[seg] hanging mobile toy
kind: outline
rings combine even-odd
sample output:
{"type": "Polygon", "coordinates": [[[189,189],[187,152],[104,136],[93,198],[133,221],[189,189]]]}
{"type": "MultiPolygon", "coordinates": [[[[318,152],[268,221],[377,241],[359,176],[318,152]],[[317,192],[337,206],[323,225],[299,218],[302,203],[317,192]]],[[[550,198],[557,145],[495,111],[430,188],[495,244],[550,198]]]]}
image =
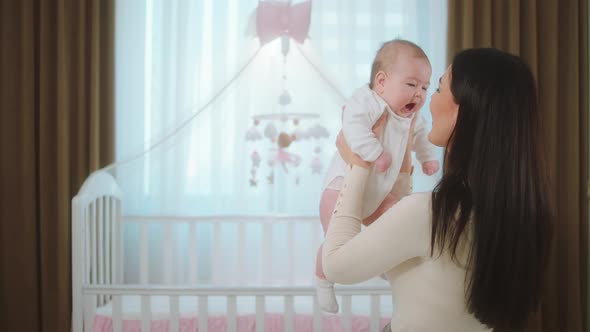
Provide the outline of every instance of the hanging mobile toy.
{"type": "Polygon", "coordinates": [[[278,147],[277,153],[275,157],[275,161],[281,165],[286,173],[288,173],[287,165],[289,164],[296,167],[300,164],[301,158],[297,155],[289,152],[285,150],[291,144],[295,137],[282,132],[278,137],[277,143],[278,147]]]}

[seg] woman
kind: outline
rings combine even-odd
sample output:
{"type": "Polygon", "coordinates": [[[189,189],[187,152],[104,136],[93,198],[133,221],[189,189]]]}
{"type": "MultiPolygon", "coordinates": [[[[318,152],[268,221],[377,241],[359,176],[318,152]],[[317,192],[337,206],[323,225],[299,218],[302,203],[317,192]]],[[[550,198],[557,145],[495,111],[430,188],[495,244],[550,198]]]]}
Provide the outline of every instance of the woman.
{"type": "Polygon", "coordinates": [[[529,315],[539,304],[548,252],[552,216],[540,143],[539,116],[534,79],[529,69],[520,58],[495,49],[471,49],[459,53],[439,81],[439,87],[432,96],[430,106],[433,122],[429,140],[435,145],[446,148],[442,178],[432,193],[417,193],[404,198],[369,227],[360,232],[361,195],[371,166],[353,154],[340,135],[338,145],[344,160],[351,164],[324,243],[324,271],[329,280],[339,283],[357,283],[385,273],[390,281],[394,311],[391,322],[383,331],[460,331],[516,330],[523,328],[529,315]]]}

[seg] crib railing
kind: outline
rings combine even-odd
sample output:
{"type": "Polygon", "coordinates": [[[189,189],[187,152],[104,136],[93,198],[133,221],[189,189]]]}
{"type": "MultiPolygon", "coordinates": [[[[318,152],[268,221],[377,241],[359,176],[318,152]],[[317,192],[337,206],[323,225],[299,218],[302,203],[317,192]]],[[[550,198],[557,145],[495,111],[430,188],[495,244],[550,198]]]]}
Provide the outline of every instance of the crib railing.
{"type": "MultiPolygon", "coordinates": [[[[179,297],[193,296],[198,303],[198,331],[208,331],[208,301],[211,296],[221,296],[227,299],[226,315],[227,319],[227,332],[237,332],[237,301],[239,297],[254,296],[256,300],[255,310],[256,320],[256,332],[265,332],[265,322],[264,315],[266,311],[265,301],[268,296],[278,296],[283,298],[284,308],[284,331],[289,332],[295,331],[295,321],[294,296],[303,296],[313,298],[316,290],[312,287],[297,286],[293,287],[197,287],[163,286],[112,285],[108,286],[94,285],[84,286],[83,290],[85,301],[85,317],[94,317],[96,298],[102,296],[108,296],[112,298],[112,324],[114,332],[122,331],[123,314],[122,309],[122,296],[132,295],[141,297],[141,331],[150,331],[151,321],[150,296],[168,296],[170,302],[169,325],[169,331],[175,332],[180,330],[180,321],[179,297]]],[[[344,331],[352,331],[352,315],[351,304],[355,296],[370,296],[371,300],[370,317],[370,331],[380,331],[380,322],[381,318],[380,305],[381,296],[390,296],[390,290],[386,288],[377,286],[365,286],[347,287],[336,287],[336,292],[342,299],[342,309],[341,314],[344,331]]],[[[313,332],[322,331],[322,314],[315,300],[313,301],[313,332]]],[[[93,319],[87,319],[85,323],[85,331],[92,331],[93,319]]]]}
{"type": "MultiPolygon", "coordinates": [[[[172,272],[176,270],[173,264],[176,258],[172,248],[178,237],[173,231],[182,225],[187,232],[181,236],[186,240],[188,253],[181,264],[187,264],[187,276],[181,283],[186,284],[205,283],[215,285],[228,283],[227,279],[222,278],[220,270],[222,263],[220,252],[223,246],[232,241],[237,243],[235,250],[232,254],[236,259],[238,265],[235,269],[235,276],[245,276],[248,264],[253,251],[259,256],[261,277],[257,284],[266,285],[273,284],[272,274],[278,259],[272,257],[272,253],[277,251],[272,246],[274,233],[280,226],[286,231],[282,239],[285,254],[279,258],[283,263],[287,262],[282,285],[296,285],[296,275],[308,274],[311,280],[315,264],[315,254],[322,238],[320,223],[317,217],[268,215],[256,216],[144,216],[132,215],[122,217],[123,224],[135,224],[138,238],[139,265],[139,284],[150,284],[150,264],[157,264],[163,272],[163,278],[157,283],[174,284],[172,272]],[[162,251],[161,260],[157,261],[150,254],[150,239],[148,235],[149,226],[155,224],[163,227],[163,233],[158,235],[162,251]],[[309,249],[309,263],[304,267],[305,271],[298,271],[295,263],[297,255],[302,248],[296,246],[297,236],[296,227],[300,233],[304,229],[306,238],[305,249],[309,249]],[[199,252],[196,239],[199,225],[209,225],[211,230],[211,247],[205,252],[199,252]],[[206,257],[210,263],[211,277],[205,281],[197,279],[199,261],[206,257]],[[247,227],[257,226],[258,247],[248,250],[246,244],[248,236],[247,227]],[[221,239],[222,235],[221,227],[235,227],[235,237],[231,239],[221,239]]],[[[234,278],[228,282],[235,285],[246,285],[246,278],[234,278]]]]}
{"type": "MultiPolygon", "coordinates": [[[[95,172],[87,179],[72,203],[72,331],[92,331],[96,309],[108,303],[112,303],[114,331],[121,331],[122,312],[121,301],[123,295],[140,295],[142,300],[142,322],[145,332],[150,321],[149,304],[153,295],[164,295],[170,298],[170,311],[171,331],[177,331],[179,319],[178,296],[194,296],[199,305],[198,318],[207,317],[207,307],[210,296],[227,296],[227,314],[229,318],[229,331],[236,331],[236,299],[245,296],[256,296],[257,331],[264,331],[265,299],[270,296],[284,297],[286,331],[292,330],[294,313],[293,297],[300,296],[314,298],[315,292],[312,283],[315,253],[322,239],[321,228],[317,217],[271,216],[203,216],[195,217],[173,216],[124,216],[121,191],[111,175],[104,172],[95,172]],[[212,238],[211,247],[201,252],[196,241],[187,241],[187,254],[182,263],[186,264],[187,276],[183,281],[174,286],[174,278],[178,276],[172,265],[177,256],[173,249],[177,237],[174,233],[174,226],[183,226],[189,239],[195,240],[203,224],[211,231],[205,235],[212,238]],[[124,226],[132,224],[138,227],[139,265],[139,280],[130,282],[126,275],[124,226]],[[228,243],[221,241],[223,227],[228,225],[236,228],[235,243],[236,269],[230,280],[223,276],[221,263],[218,259],[228,243]],[[154,261],[150,254],[151,239],[148,235],[150,225],[159,225],[163,230],[162,234],[157,234],[161,243],[162,261],[154,261]],[[248,248],[260,254],[260,270],[254,270],[263,277],[253,285],[244,278],[252,264],[248,248]],[[163,272],[163,279],[159,284],[150,280],[150,264],[163,272]],[[206,259],[211,262],[210,277],[203,279],[199,259],[206,259]],[[254,247],[247,234],[253,228],[258,237],[254,247]],[[303,267],[294,264],[297,255],[305,255],[305,263],[303,267]],[[277,258],[275,246],[278,242],[285,251],[277,258]],[[272,277],[277,270],[284,274],[284,280],[272,277]],[[296,275],[310,277],[298,285],[296,275]],[[285,235],[281,241],[276,238],[277,228],[285,235]],[[306,252],[302,254],[301,241],[306,252]],[[300,227],[305,228],[302,236],[300,227]]],[[[379,296],[387,296],[390,291],[381,284],[338,288],[345,326],[351,327],[351,301],[356,295],[371,296],[371,329],[377,331],[379,323],[379,296]]],[[[316,304],[314,311],[314,331],[320,331],[321,316],[316,304]]],[[[207,319],[199,319],[200,331],[207,331],[207,319]]]]}
{"type": "MultiPolygon", "coordinates": [[[[123,283],[123,277],[121,247],[122,243],[121,235],[122,215],[121,192],[115,180],[109,173],[98,171],[89,176],[78,193],[72,200],[72,331],[82,331],[84,318],[82,310],[83,306],[82,287],[93,284],[99,284],[106,285],[123,283]]],[[[108,294],[103,294],[92,299],[94,307],[103,305],[109,301],[108,294]]]]}

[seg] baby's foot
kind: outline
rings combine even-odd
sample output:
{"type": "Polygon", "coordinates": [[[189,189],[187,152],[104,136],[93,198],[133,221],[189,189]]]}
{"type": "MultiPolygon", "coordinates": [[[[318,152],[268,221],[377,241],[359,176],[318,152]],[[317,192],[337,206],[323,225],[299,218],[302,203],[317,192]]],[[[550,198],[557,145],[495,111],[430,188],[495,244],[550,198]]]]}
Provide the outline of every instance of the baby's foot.
{"type": "Polygon", "coordinates": [[[318,300],[319,305],[321,309],[325,312],[332,313],[338,313],[339,307],[335,296],[334,287],[334,283],[327,280],[316,277],[316,293],[318,300]]]}

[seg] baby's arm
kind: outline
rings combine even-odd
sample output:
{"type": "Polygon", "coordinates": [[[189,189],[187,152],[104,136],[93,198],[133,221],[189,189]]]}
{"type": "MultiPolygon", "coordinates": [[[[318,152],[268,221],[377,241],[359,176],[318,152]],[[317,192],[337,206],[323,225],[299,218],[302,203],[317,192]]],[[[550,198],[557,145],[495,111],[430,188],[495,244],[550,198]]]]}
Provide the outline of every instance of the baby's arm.
{"type": "MultiPolygon", "coordinates": [[[[351,97],[348,101],[343,110],[342,125],[342,131],[346,140],[349,144],[352,151],[358,155],[362,159],[369,162],[375,162],[381,157],[380,163],[387,164],[387,151],[384,155],[384,150],[382,144],[372,131],[373,126],[381,115],[378,110],[372,108],[362,104],[362,101],[351,97]]],[[[391,155],[389,155],[389,165],[391,162],[391,155]]]]}
{"type": "Polygon", "coordinates": [[[439,169],[439,162],[437,159],[436,148],[428,139],[429,130],[426,126],[426,121],[419,113],[417,116],[413,137],[413,149],[416,153],[416,157],[421,163],[423,172],[428,175],[435,174],[439,169]]]}

